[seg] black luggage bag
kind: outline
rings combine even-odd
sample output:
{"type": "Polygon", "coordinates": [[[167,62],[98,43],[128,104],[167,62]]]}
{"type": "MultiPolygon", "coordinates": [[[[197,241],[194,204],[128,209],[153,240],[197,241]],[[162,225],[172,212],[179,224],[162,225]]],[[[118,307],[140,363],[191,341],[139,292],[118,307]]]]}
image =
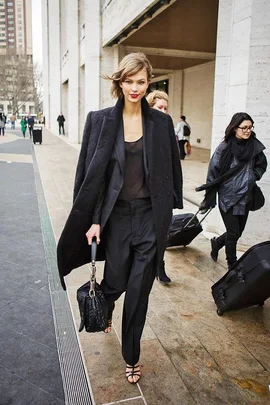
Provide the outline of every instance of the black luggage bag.
{"type": "Polygon", "coordinates": [[[270,241],[266,241],[253,246],[245,252],[243,256],[238,260],[233,269],[228,272],[216,283],[212,287],[212,294],[217,306],[217,313],[221,316],[225,312],[232,310],[241,309],[256,305],[262,306],[266,300],[270,297],[270,241]]]}
{"type": "Polygon", "coordinates": [[[196,236],[201,233],[203,229],[201,223],[210,212],[210,209],[203,218],[199,221],[197,217],[199,210],[194,214],[190,213],[184,214],[174,215],[168,232],[167,239],[167,243],[166,247],[181,246],[186,246],[191,243],[196,236]]]}
{"type": "Polygon", "coordinates": [[[33,142],[35,145],[37,141],[40,145],[42,142],[42,128],[33,128],[33,142]]]}

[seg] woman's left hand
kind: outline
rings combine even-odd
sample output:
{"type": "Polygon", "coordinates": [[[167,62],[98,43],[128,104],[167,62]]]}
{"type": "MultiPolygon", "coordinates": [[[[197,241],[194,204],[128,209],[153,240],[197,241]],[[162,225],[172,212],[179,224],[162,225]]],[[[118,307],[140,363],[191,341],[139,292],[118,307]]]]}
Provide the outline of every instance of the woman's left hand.
{"type": "Polygon", "coordinates": [[[98,224],[92,224],[92,225],[87,232],[86,235],[88,241],[88,245],[90,245],[92,244],[92,240],[95,236],[98,244],[100,243],[100,225],[98,224]]]}

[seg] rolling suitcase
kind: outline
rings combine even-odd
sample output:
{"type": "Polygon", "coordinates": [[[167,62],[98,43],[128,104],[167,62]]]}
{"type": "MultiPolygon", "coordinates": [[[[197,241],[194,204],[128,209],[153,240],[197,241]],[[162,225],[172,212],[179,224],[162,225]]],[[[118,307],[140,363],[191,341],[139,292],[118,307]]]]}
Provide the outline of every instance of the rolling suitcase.
{"type": "Polygon", "coordinates": [[[168,232],[167,239],[167,243],[166,247],[181,246],[186,246],[191,243],[196,236],[201,233],[203,229],[201,224],[208,214],[210,213],[211,209],[210,209],[199,222],[197,216],[200,210],[197,211],[196,214],[189,213],[185,214],[174,215],[168,232]]]}
{"type": "Polygon", "coordinates": [[[216,283],[212,287],[212,294],[217,307],[217,313],[221,316],[225,312],[232,310],[241,309],[256,305],[262,306],[266,300],[270,297],[270,241],[266,241],[253,246],[245,252],[243,256],[238,260],[233,269],[228,272],[216,283]]]}
{"type": "Polygon", "coordinates": [[[42,144],[42,128],[33,128],[33,142],[35,145],[37,141],[40,144],[42,144]]]}

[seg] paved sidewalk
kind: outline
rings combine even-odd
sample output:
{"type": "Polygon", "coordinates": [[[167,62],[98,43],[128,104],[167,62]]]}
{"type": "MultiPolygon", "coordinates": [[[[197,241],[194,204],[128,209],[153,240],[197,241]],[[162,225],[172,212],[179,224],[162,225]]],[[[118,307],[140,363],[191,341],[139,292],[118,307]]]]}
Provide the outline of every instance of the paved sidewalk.
{"type": "Polygon", "coordinates": [[[1,271],[0,276],[0,306],[1,310],[0,327],[0,405],[59,405],[64,404],[64,397],[62,381],[59,365],[50,295],[48,281],[48,270],[46,264],[35,182],[31,145],[29,139],[21,139],[16,135],[7,132],[5,136],[0,138],[0,215],[1,219],[0,248],[1,271]]]}
{"type": "MultiPolygon", "coordinates": [[[[142,353],[141,360],[143,376],[138,385],[134,386],[127,383],[124,377],[124,363],[121,356],[120,344],[121,328],[121,307],[123,299],[118,300],[113,321],[114,331],[109,335],[102,333],[94,334],[80,333],[79,338],[96,404],[100,405],[117,403],[135,405],[178,405],[265,404],[269,404],[270,364],[270,305],[268,301],[263,308],[252,308],[218,317],[211,295],[211,285],[223,275],[226,267],[224,253],[216,264],[209,258],[209,240],[201,234],[189,247],[168,249],[166,253],[166,268],[174,283],[165,287],[155,281],[150,300],[148,317],[142,341],[142,353]]],[[[56,239],[59,237],[72,204],[72,193],[75,170],[79,152],[62,138],[44,130],[43,144],[34,147],[48,208],[56,239]]],[[[199,155],[196,161],[195,155],[183,162],[184,178],[190,176],[185,194],[191,193],[193,188],[192,182],[204,183],[207,164],[199,155]]],[[[76,289],[89,278],[88,266],[73,271],[67,279],[68,294],[76,326],[80,323],[76,299],[76,289]]],[[[185,212],[194,212],[196,207],[186,201],[185,212]]],[[[103,262],[98,267],[98,277],[101,278],[103,262]]]]}

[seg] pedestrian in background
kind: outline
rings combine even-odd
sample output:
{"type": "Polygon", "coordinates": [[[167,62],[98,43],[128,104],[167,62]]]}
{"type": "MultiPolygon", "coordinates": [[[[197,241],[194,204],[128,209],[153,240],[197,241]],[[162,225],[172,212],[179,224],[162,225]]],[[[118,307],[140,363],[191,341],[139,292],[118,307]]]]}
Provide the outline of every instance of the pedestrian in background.
{"type": "Polygon", "coordinates": [[[25,137],[25,135],[27,127],[27,122],[25,117],[22,117],[21,122],[20,120],[21,129],[24,139],[25,137]]]}
{"type": "Polygon", "coordinates": [[[112,82],[112,95],[119,100],[114,107],[88,113],[75,180],[74,195],[74,204],[58,244],[58,264],[61,279],[74,268],[89,262],[89,246],[92,242],[92,238],[96,237],[99,244],[97,252],[99,260],[105,260],[104,277],[100,285],[108,302],[109,312],[108,324],[105,332],[110,332],[115,301],[126,291],[122,320],[122,353],[126,363],[126,377],[129,383],[136,383],[141,375],[139,362],[140,354],[140,342],[146,318],[149,296],[156,274],[157,263],[162,260],[166,245],[167,233],[171,220],[173,207],[182,208],[182,179],[181,166],[171,117],[150,108],[145,96],[152,74],[152,68],[144,53],[133,53],[125,56],[119,65],[118,70],[108,77],[112,82]]]}
{"type": "Polygon", "coordinates": [[[190,138],[190,135],[191,131],[190,126],[186,121],[186,116],[182,115],[180,118],[180,121],[177,125],[175,129],[175,133],[178,138],[180,157],[181,160],[184,160],[187,154],[185,149],[185,145],[189,142],[190,138]]]}
{"type": "Polygon", "coordinates": [[[27,120],[29,132],[30,138],[32,138],[33,132],[34,122],[34,118],[30,115],[27,120]]]}
{"type": "MultiPolygon", "coordinates": [[[[149,93],[146,98],[150,106],[151,107],[160,111],[164,113],[167,113],[168,108],[168,104],[169,98],[167,93],[162,91],[157,90],[153,90],[155,91],[149,93]]],[[[171,279],[168,276],[165,271],[165,263],[164,259],[163,259],[158,267],[157,278],[162,284],[167,284],[171,283],[171,279]]]]}
{"type": "Polygon", "coordinates": [[[216,195],[218,195],[219,208],[226,230],[222,235],[211,239],[211,256],[214,261],[217,261],[219,249],[225,246],[226,258],[229,270],[233,267],[237,260],[237,243],[243,232],[248,218],[255,182],[260,180],[267,167],[267,161],[263,151],[265,147],[256,137],[254,130],[254,122],[250,115],[244,112],[239,112],[234,115],[226,129],[224,139],[216,149],[210,161],[209,166],[206,184],[198,188],[197,191],[206,190],[205,198],[199,207],[204,211],[216,205],[216,195]]]}
{"type": "Polygon", "coordinates": [[[154,90],[148,94],[146,98],[150,106],[151,107],[163,112],[163,113],[167,113],[168,107],[168,99],[169,101],[168,95],[166,92],[158,90],[154,90]]]}
{"type": "Polygon", "coordinates": [[[64,125],[65,119],[65,118],[62,113],[63,112],[61,112],[57,119],[59,127],[59,135],[61,135],[61,127],[62,129],[63,135],[65,135],[64,125]]]}
{"type": "Polygon", "coordinates": [[[11,128],[11,129],[15,129],[16,116],[13,114],[10,116],[11,128]]]}
{"type": "Polygon", "coordinates": [[[2,132],[3,137],[5,133],[5,124],[6,122],[4,114],[1,111],[0,113],[0,136],[2,132]]]}

